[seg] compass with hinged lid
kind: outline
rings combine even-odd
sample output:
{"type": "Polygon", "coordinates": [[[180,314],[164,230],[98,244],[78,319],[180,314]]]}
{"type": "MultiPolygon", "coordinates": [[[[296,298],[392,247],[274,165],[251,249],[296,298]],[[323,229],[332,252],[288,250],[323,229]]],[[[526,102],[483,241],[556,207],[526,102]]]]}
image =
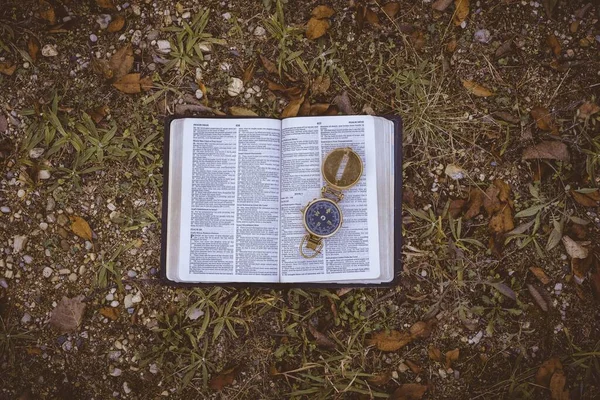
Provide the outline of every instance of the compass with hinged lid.
{"type": "Polygon", "coordinates": [[[300,244],[300,254],[306,258],[314,258],[320,253],[323,247],[323,239],[330,237],[337,233],[343,224],[343,216],[342,211],[338,204],[344,197],[343,190],[347,190],[358,182],[363,173],[363,164],[359,155],[351,149],[351,147],[333,149],[325,158],[322,167],[322,174],[326,183],[321,190],[322,197],[311,201],[301,210],[303,215],[303,223],[307,233],[303,237],[300,244]],[[312,251],[307,253],[306,248],[312,251]]]}

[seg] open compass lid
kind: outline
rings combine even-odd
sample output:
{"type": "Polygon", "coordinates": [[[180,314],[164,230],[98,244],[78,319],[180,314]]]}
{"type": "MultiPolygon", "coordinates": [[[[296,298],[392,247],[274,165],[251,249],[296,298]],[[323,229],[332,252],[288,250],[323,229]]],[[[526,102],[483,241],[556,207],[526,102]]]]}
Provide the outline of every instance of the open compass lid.
{"type": "Polygon", "coordinates": [[[359,155],[349,147],[344,148],[338,148],[331,151],[324,159],[322,167],[322,173],[325,180],[330,186],[340,190],[345,190],[356,184],[359,180],[363,172],[363,164],[359,155]]]}

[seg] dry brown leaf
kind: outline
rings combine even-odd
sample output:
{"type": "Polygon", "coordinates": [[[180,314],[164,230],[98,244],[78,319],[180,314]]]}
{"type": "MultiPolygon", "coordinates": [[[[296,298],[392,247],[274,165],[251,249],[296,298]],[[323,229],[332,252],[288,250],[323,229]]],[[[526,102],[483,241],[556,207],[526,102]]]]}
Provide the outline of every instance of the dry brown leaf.
{"type": "Polygon", "coordinates": [[[44,0],[40,0],[40,17],[45,20],[51,25],[55,25],[57,20],[56,19],[56,14],[54,9],[52,5],[48,2],[44,0]]]}
{"type": "Polygon", "coordinates": [[[566,144],[558,141],[543,141],[538,144],[529,147],[524,150],[522,157],[523,160],[538,159],[545,159],[565,161],[568,162],[570,159],[569,151],[566,144]]]}
{"type": "Polygon", "coordinates": [[[588,257],[589,253],[589,249],[581,244],[575,241],[568,236],[563,236],[562,241],[565,247],[566,251],[571,258],[575,258],[584,259],[588,257]]]}
{"type": "Polygon", "coordinates": [[[346,90],[339,95],[336,96],[333,100],[333,104],[337,105],[339,109],[343,114],[348,115],[352,115],[356,114],[354,110],[351,105],[350,99],[346,90]]]}
{"type": "Polygon", "coordinates": [[[395,351],[405,346],[410,343],[413,339],[410,333],[406,332],[401,332],[394,330],[388,331],[390,332],[384,331],[378,332],[374,334],[371,338],[367,340],[367,345],[374,345],[378,349],[382,351],[395,351]]]}
{"type": "Polygon", "coordinates": [[[500,119],[500,120],[514,124],[518,124],[520,123],[520,119],[516,116],[515,116],[508,112],[504,111],[497,111],[492,114],[492,116],[496,119],[500,119]]]}
{"type": "Polygon", "coordinates": [[[469,0],[455,0],[455,7],[456,7],[454,15],[453,20],[456,26],[458,26],[462,24],[466,19],[469,14],[469,0]]]}
{"type": "Polygon", "coordinates": [[[498,188],[498,199],[502,202],[508,202],[510,197],[510,191],[511,193],[510,185],[501,179],[495,179],[493,183],[494,186],[498,188]]]}
{"type": "Polygon", "coordinates": [[[555,123],[548,109],[543,107],[533,107],[530,112],[531,116],[536,122],[538,128],[544,131],[550,131],[553,135],[558,135],[558,128],[555,123]]]}
{"type": "Polygon", "coordinates": [[[414,374],[418,374],[417,375],[421,373],[423,369],[421,366],[414,362],[408,359],[406,359],[405,362],[414,374]]]}
{"type": "Polygon", "coordinates": [[[572,272],[575,278],[576,283],[581,284],[586,279],[591,268],[593,263],[593,254],[589,254],[585,259],[573,258],[571,260],[571,266],[572,272]]]}
{"type": "MultiPolygon", "coordinates": [[[[147,91],[151,90],[153,86],[153,82],[151,76],[141,77],[139,83],[140,83],[140,87],[142,91],[147,91]]],[[[204,94],[205,90],[205,88],[203,91],[204,94]]],[[[201,85],[201,89],[202,91],[202,87],[201,85]]]]}
{"type": "Polygon", "coordinates": [[[311,105],[309,100],[307,99],[305,99],[303,103],[302,103],[298,112],[298,116],[306,116],[310,115],[311,109],[311,105]]]}
{"type": "Polygon", "coordinates": [[[545,312],[547,312],[549,308],[549,304],[546,300],[545,296],[541,293],[545,291],[544,290],[540,288],[538,288],[534,285],[531,284],[527,284],[528,289],[530,293],[534,299],[537,305],[545,312]]]}
{"type": "Polygon", "coordinates": [[[96,0],[97,5],[101,8],[108,9],[114,9],[116,8],[113,2],[113,0],[96,0]]]}
{"type": "Polygon", "coordinates": [[[364,11],[365,12],[364,17],[367,22],[375,26],[379,26],[379,18],[377,14],[369,8],[367,6],[364,11]]]}
{"type": "Polygon", "coordinates": [[[496,58],[500,58],[509,54],[513,52],[515,47],[514,46],[514,40],[510,39],[501,44],[496,50],[495,52],[495,56],[496,58]]]}
{"type": "Polygon", "coordinates": [[[109,78],[113,78],[118,79],[128,74],[133,67],[134,57],[132,47],[129,43],[115,52],[111,57],[108,63],[108,66],[112,74],[109,78]]]}
{"type": "Polygon", "coordinates": [[[420,50],[424,47],[426,43],[425,36],[422,30],[417,29],[410,34],[409,39],[410,42],[415,50],[420,50]]]}
{"type": "Polygon", "coordinates": [[[237,116],[258,116],[258,114],[251,110],[243,107],[235,106],[233,106],[229,108],[230,115],[237,116]]]}
{"type": "Polygon", "coordinates": [[[330,7],[325,5],[319,5],[313,9],[312,14],[311,12],[312,17],[319,19],[328,18],[334,15],[335,11],[330,7]]]}
{"type": "Polygon", "coordinates": [[[410,334],[413,339],[421,338],[425,338],[429,337],[432,331],[432,325],[429,323],[422,321],[418,321],[410,327],[410,334]]]}
{"type": "Polygon", "coordinates": [[[570,192],[575,201],[580,204],[586,207],[595,207],[599,205],[599,203],[597,199],[599,191],[594,192],[590,193],[580,193],[575,190],[571,190],[570,192]]]}
{"type": "Polygon", "coordinates": [[[95,109],[87,111],[87,113],[92,119],[96,124],[102,121],[107,114],[108,114],[110,110],[108,106],[107,105],[103,105],[101,106],[95,108],[95,109]]]}
{"type": "Polygon", "coordinates": [[[483,206],[489,216],[496,212],[501,210],[503,206],[502,205],[499,200],[499,196],[500,190],[496,185],[492,184],[488,188],[485,193],[485,196],[483,196],[483,206]]]}
{"type": "Polygon", "coordinates": [[[318,76],[312,83],[311,87],[311,91],[312,95],[317,95],[326,93],[330,87],[331,83],[331,78],[327,75],[323,75],[325,76],[318,76]]]}
{"type": "Polygon", "coordinates": [[[367,379],[368,382],[374,385],[378,386],[382,386],[387,384],[392,378],[392,373],[388,371],[376,375],[372,377],[367,379]]]}
{"type": "Polygon", "coordinates": [[[274,74],[278,74],[278,70],[276,64],[272,61],[266,57],[261,54],[259,56],[262,65],[265,70],[269,73],[274,74]]]}
{"type": "Polygon", "coordinates": [[[324,334],[318,331],[313,325],[309,323],[308,326],[310,332],[313,336],[318,346],[325,348],[331,349],[335,349],[336,345],[331,339],[324,334]]]}
{"type": "Polygon", "coordinates": [[[397,2],[387,2],[382,8],[383,11],[388,17],[393,19],[398,13],[401,7],[399,3],[397,2]]]}
{"type": "Polygon", "coordinates": [[[512,214],[512,211],[508,205],[504,205],[503,208],[492,216],[489,222],[489,227],[492,232],[498,234],[506,233],[514,229],[514,222],[512,214]]]}
{"type": "Polygon", "coordinates": [[[114,321],[118,319],[119,315],[119,311],[118,308],[112,307],[103,307],[99,309],[99,313],[105,317],[110,319],[114,321]]]}
{"type": "Polygon", "coordinates": [[[316,39],[326,34],[328,29],[329,29],[330,25],[329,21],[326,19],[319,19],[312,17],[308,22],[306,30],[306,37],[311,40],[316,39]]]}
{"type": "Polygon", "coordinates": [[[550,48],[555,56],[559,56],[560,54],[562,49],[561,45],[556,37],[552,32],[547,38],[546,41],[547,44],[550,48]]]}
{"type": "Polygon", "coordinates": [[[71,230],[78,236],[88,241],[92,241],[92,231],[88,223],[82,217],[76,216],[70,216],[71,226],[71,230]]]}
{"type": "Polygon", "coordinates": [[[432,3],[432,8],[437,11],[443,12],[444,11],[452,4],[453,0],[437,0],[432,3]]]}
{"type": "Polygon", "coordinates": [[[430,346],[428,349],[428,355],[431,360],[439,362],[442,362],[442,357],[440,349],[436,348],[437,347],[430,346]]]}
{"type": "Polygon", "coordinates": [[[424,395],[428,387],[420,384],[409,383],[407,384],[403,384],[398,387],[389,398],[391,400],[420,400],[424,395]]]}
{"type": "Polygon", "coordinates": [[[473,188],[470,192],[469,199],[467,205],[467,210],[464,215],[465,221],[473,218],[481,213],[481,208],[483,204],[484,200],[484,196],[482,192],[479,188],[473,188]]]}
{"type": "Polygon", "coordinates": [[[451,367],[453,362],[458,360],[459,356],[460,353],[459,348],[455,348],[455,349],[448,351],[445,356],[445,365],[446,369],[452,368],[451,367]]]}
{"type": "Polygon", "coordinates": [[[301,97],[296,99],[292,99],[284,109],[281,114],[281,118],[284,118],[293,117],[297,116],[299,111],[300,107],[304,101],[304,97],[301,97]]]}
{"type": "Polygon", "coordinates": [[[52,312],[49,322],[50,325],[62,334],[74,331],[76,331],[80,324],[87,304],[82,301],[86,296],[80,295],[73,298],[63,297],[52,312]]]}
{"type": "Polygon", "coordinates": [[[588,101],[585,101],[579,108],[579,110],[578,117],[582,119],[587,119],[591,116],[599,112],[600,110],[600,106],[592,102],[588,101]]]}
{"type": "Polygon", "coordinates": [[[549,387],[551,394],[551,400],[569,400],[569,392],[563,388],[566,386],[566,378],[562,370],[557,370],[552,376],[550,380],[549,387]]]}
{"type": "Polygon", "coordinates": [[[535,377],[535,384],[545,387],[549,387],[551,378],[553,374],[557,371],[562,371],[562,364],[558,358],[551,358],[543,363],[538,370],[535,377]]]}
{"type": "Polygon", "coordinates": [[[493,92],[483,86],[480,85],[475,82],[468,80],[462,80],[463,87],[469,92],[474,95],[480,97],[487,97],[492,96],[495,94],[493,92]]]}
{"type": "Polygon", "coordinates": [[[121,30],[122,30],[125,25],[125,18],[121,15],[117,15],[109,24],[107,30],[108,32],[113,33],[117,32],[121,30]]]}
{"type": "Polygon", "coordinates": [[[233,383],[236,376],[240,369],[239,367],[234,367],[223,370],[215,376],[212,377],[209,383],[209,387],[214,390],[219,391],[223,390],[227,386],[233,383]]]}
{"type": "Polygon", "coordinates": [[[16,69],[16,64],[14,64],[10,62],[0,62],[0,73],[9,76],[13,75],[16,69]]]}
{"type": "Polygon", "coordinates": [[[114,87],[123,93],[132,94],[140,93],[142,88],[141,89],[140,74],[138,73],[132,73],[126,75],[122,77],[113,84],[114,87]]]}
{"type": "Polygon", "coordinates": [[[536,277],[541,283],[545,285],[551,282],[550,278],[547,275],[542,268],[538,267],[530,267],[529,269],[536,277]]]}
{"type": "Polygon", "coordinates": [[[28,43],[27,42],[28,52],[33,62],[36,62],[38,54],[39,54],[40,50],[40,44],[38,40],[33,36],[29,36],[28,43]]]}
{"type": "Polygon", "coordinates": [[[253,78],[256,68],[256,59],[253,59],[244,71],[242,78],[244,85],[251,81],[253,78]]]}
{"type": "Polygon", "coordinates": [[[326,114],[326,113],[330,107],[330,103],[315,103],[310,106],[310,108],[309,115],[318,116],[326,114]]]}
{"type": "Polygon", "coordinates": [[[467,203],[467,201],[463,199],[455,199],[450,202],[450,204],[448,208],[448,212],[452,218],[456,219],[457,218],[462,214],[464,208],[467,203]]]}

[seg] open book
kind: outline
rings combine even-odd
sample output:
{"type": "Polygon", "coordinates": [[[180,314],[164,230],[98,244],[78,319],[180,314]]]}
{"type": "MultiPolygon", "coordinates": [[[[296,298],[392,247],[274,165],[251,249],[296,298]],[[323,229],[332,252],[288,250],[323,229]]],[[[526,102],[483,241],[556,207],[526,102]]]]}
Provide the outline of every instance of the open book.
{"type": "Polygon", "coordinates": [[[283,120],[262,118],[176,118],[167,123],[165,138],[165,180],[163,202],[162,274],[169,282],[192,283],[259,283],[264,284],[287,283],[363,284],[392,283],[400,258],[399,249],[400,229],[395,237],[396,205],[402,165],[396,165],[400,144],[400,120],[369,116],[290,117],[283,120]],[[321,169],[324,156],[338,147],[350,147],[360,155],[364,168],[360,181],[344,193],[344,198],[339,204],[343,214],[343,225],[334,236],[324,239],[324,248],[315,258],[307,259],[300,254],[299,245],[306,232],[303,224],[301,209],[310,201],[321,196],[320,190],[324,185],[321,169]]]}

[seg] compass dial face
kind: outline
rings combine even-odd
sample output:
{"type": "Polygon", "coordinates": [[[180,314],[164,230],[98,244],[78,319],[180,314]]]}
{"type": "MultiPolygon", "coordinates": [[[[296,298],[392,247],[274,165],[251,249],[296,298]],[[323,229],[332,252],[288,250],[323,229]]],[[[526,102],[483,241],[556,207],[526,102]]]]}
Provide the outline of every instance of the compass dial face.
{"type": "Polygon", "coordinates": [[[304,222],[308,231],[313,234],[320,237],[327,237],[333,235],[340,228],[342,221],[342,216],[339,207],[332,201],[321,199],[310,203],[304,213],[304,222]]]}

